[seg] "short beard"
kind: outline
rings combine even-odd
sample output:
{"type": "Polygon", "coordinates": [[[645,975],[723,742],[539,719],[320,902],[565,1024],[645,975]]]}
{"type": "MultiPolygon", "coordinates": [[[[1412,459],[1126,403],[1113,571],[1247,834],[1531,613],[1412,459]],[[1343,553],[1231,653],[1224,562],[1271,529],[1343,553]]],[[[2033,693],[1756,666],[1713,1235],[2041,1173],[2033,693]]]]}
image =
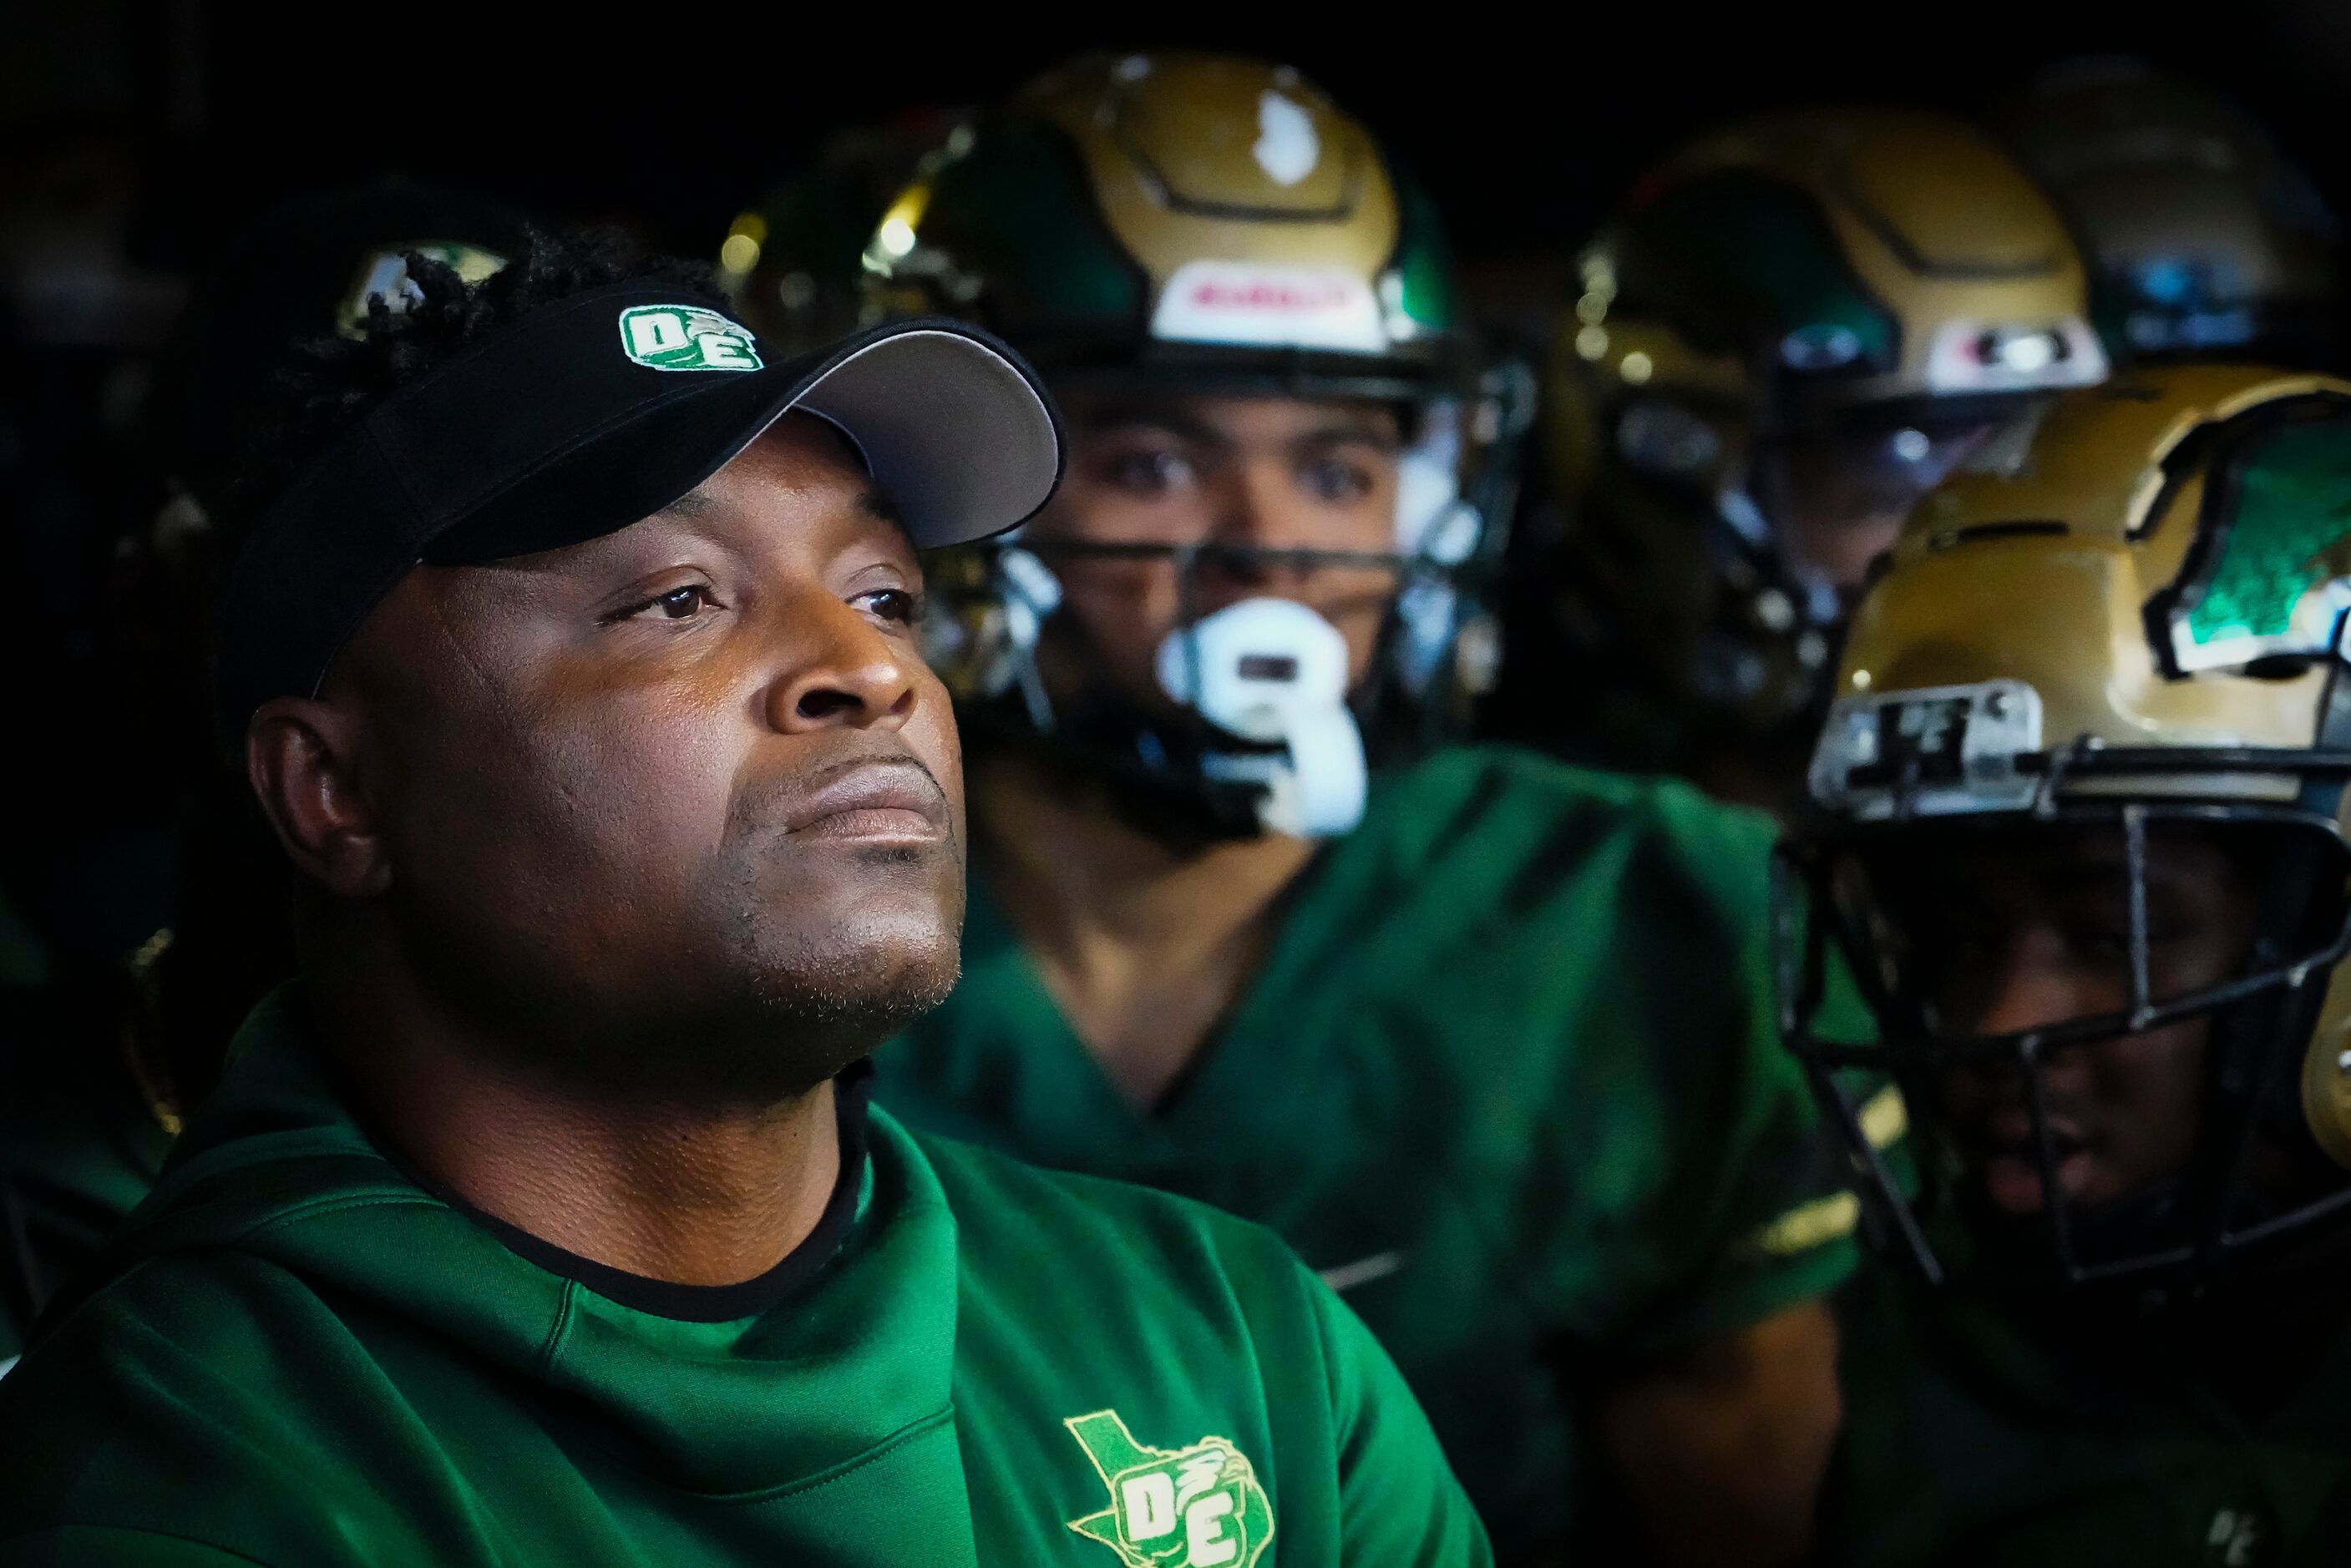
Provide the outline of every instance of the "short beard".
{"type": "Polygon", "coordinates": [[[738,1023],[733,1045],[721,1044],[726,1028],[714,1019],[706,1047],[698,1044],[680,1054],[696,1062],[690,1075],[720,1097],[739,1103],[765,1103],[806,1091],[864,1057],[946,1002],[960,978],[959,955],[952,953],[945,965],[891,964],[886,973],[856,975],[846,965],[767,971],[753,978],[739,1006],[727,1010],[738,1023]],[[789,1050],[777,1050],[779,1039],[793,1042],[789,1050]]]}
{"type": "Polygon", "coordinates": [[[455,1015],[475,1021],[472,1039],[517,1073],[601,1095],[708,1111],[758,1110],[796,1099],[852,1064],[946,1001],[959,978],[959,955],[952,929],[942,954],[883,953],[849,942],[810,942],[789,953],[734,952],[676,964],[677,983],[624,1002],[569,975],[552,973],[531,955],[495,951],[479,932],[460,933],[427,911],[410,909],[399,920],[420,984],[455,1015]]]}

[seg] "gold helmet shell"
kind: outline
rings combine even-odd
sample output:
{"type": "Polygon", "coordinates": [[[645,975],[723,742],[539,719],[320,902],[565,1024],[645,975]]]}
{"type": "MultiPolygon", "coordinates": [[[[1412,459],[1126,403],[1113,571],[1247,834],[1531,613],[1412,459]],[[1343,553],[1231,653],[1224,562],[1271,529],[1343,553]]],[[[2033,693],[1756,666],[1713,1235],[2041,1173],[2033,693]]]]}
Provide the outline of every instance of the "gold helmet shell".
{"type": "MultiPolygon", "coordinates": [[[[1906,400],[2041,391],[2099,381],[2107,359],[2089,324],[2083,264],[2055,209],[2014,161],[1972,126],[1926,111],[1848,109],[1795,112],[1750,120],[1693,144],[1647,177],[1579,263],[1583,291],[1562,326],[1552,364],[1553,383],[1582,383],[1567,406],[1605,409],[1632,398],[1684,392],[1702,403],[1744,405],[1756,423],[1781,424],[1813,410],[1906,400]]],[[[1567,452],[1595,450],[1590,436],[1571,430],[1554,440],[1567,452]]]]}
{"type": "Polygon", "coordinates": [[[2278,612],[2253,617],[2253,626],[2199,619],[2184,580],[2191,555],[2231,548],[2201,516],[2218,473],[2196,446],[2230,429],[2248,439],[2289,412],[2313,409],[2351,418],[2351,382],[2268,369],[2214,366],[2146,371],[2051,407],[2011,471],[1962,472],[1926,499],[1906,527],[1885,573],[1854,616],[1837,686],[1842,698],[2007,678],[2031,684],[2040,695],[2044,732],[2053,742],[2085,738],[2105,746],[2309,748],[2318,742],[2328,674],[2323,662],[2351,570],[2351,517],[2297,569],[2311,578],[2262,583],[2278,612]]]}
{"type": "Polygon", "coordinates": [[[1637,728],[1699,737],[1771,737],[1808,723],[1823,697],[1851,572],[1806,558],[1791,538],[1785,457],[1804,441],[1858,448],[1854,461],[1814,465],[1868,478],[1868,514],[1891,520],[1989,426],[2031,400],[2104,379],[2108,362],[2088,319],[2083,265],[2057,213],[2016,162],[1965,122],[1920,110],[1826,109],[1756,118],[1696,141],[1642,180],[1579,261],[1578,291],[1545,361],[1541,432],[1552,493],[1567,520],[1555,568],[1562,624],[1567,640],[1595,645],[1584,659],[1638,670],[1656,715],[1637,728]]]}
{"type": "Polygon", "coordinates": [[[1083,57],[1032,81],[958,153],[908,188],[878,226],[864,259],[872,296],[888,311],[954,313],[998,331],[1050,372],[1101,367],[1282,371],[1426,379],[1439,364],[1453,310],[1441,242],[1426,206],[1399,185],[1369,131],[1292,68],[1228,56],[1167,51],[1083,57]]]}

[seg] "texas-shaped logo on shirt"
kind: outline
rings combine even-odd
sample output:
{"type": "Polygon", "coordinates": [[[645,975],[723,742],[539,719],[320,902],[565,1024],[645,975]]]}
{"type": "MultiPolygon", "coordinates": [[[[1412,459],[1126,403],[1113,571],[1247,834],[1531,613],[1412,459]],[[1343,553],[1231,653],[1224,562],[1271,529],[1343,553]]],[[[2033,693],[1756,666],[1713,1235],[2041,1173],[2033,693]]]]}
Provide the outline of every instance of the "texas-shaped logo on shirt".
{"type": "Polygon", "coordinates": [[[1114,1409],[1068,1418],[1063,1422],[1084,1450],[1110,1493],[1111,1508],[1069,1522],[1071,1530],[1113,1549],[1126,1568],[1254,1568],[1275,1532],[1270,1503],[1249,1460],[1228,1439],[1211,1435],[1180,1449],[1169,1450],[1140,1445],[1114,1409]]]}

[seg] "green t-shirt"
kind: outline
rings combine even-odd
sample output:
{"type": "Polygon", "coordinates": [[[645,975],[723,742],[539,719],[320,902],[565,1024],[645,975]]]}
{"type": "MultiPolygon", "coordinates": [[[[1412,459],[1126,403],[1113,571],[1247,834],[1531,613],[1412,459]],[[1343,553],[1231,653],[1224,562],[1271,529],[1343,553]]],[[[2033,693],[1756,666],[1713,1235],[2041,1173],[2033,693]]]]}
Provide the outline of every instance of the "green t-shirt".
{"type": "Polygon", "coordinates": [[[1140,1189],[1040,1173],[978,1150],[914,1137],[877,1112],[831,1209],[843,1229],[790,1294],[747,1316],[651,1310],[524,1256],[496,1227],[423,1190],[371,1147],[322,1082],[302,1045],[298,1000],[280,993],[248,1023],[228,1078],[190,1131],[164,1179],[0,1389],[0,1563],[120,1564],[763,1564],[1299,1568],[1489,1563],[1476,1520],[1393,1367],[1359,1324],[1269,1233],[1140,1189]]]}
{"type": "Polygon", "coordinates": [[[2340,1334],[2267,1416],[2250,1419],[2198,1376],[2195,1360],[2160,1323],[2135,1323],[2118,1314],[2068,1322],[1950,1289],[1932,1291],[1890,1264],[1870,1264],[1839,1300],[1845,1419],[1823,1516],[1821,1562],[1860,1568],[2080,1568],[2108,1563],[2143,1568],[2250,1568],[2341,1563],[2351,1537],[2351,1334],[2340,1334]]]}
{"type": "Polygon", "coordinates": [[[1779,1044],[1767,981],[1769,821],[1673,784],[1593,774],[1510,749],[1458,748],[1377,781],[1363,825],[1326,848],[1291,892],[1270,952],[1189,1079],[1156,1115],[1132,1108],[1069,1027],[1018,938],[976,883],[959,987],[946,1004],[880,1053],[879,1100],[909,1124],[993,1145],[1045,1166],[1129,1179],[1198,1199],[1274,1228],[1358,1310],[1411,1381],[1505,1559],[1554,1547],[1571,1529],[1570,1492],[1593,1485],[1575,1431],[1583,1396],[1651,1355],[1745,1325],[1831,1287],[1850,1269],[1853,1199],[1840,1189],[1801,1075],[1779,1044]]]}

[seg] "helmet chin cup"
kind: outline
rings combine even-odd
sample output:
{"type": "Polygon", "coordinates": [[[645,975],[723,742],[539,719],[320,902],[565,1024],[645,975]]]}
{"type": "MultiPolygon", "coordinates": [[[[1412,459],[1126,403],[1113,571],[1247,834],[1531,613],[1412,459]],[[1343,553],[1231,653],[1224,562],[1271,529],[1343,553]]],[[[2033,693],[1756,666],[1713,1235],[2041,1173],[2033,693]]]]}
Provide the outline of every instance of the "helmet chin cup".
{"type": "Polygon", "coordinates": [[[1343,704],[1295,713],[1286,738],[1290,767],[1269,779],[1269,793],[1260,805],[1260,817],[1268,830],[1309,838],[1341,836],[1359,824],[1364,809],[1367,780],[1364,748],[1353,713],[1343,704]]]}
{"type": "Polygon", "coordinates": [[[1344,639],[1335,628],[1305,606],[1285,598],[1256,597],[1237,602],[1167,637],[1157,650],[1155,669],[1163,691],[1219,730],[1252,746],[1207,757],[1206,771],[1220,780],[1262,784],[1259,820],[1266,830],[1314,838],[1343,834],[1361,820],[1368,774],[1362,736],[1346,701],[1348,656],[1344,639]]]}

